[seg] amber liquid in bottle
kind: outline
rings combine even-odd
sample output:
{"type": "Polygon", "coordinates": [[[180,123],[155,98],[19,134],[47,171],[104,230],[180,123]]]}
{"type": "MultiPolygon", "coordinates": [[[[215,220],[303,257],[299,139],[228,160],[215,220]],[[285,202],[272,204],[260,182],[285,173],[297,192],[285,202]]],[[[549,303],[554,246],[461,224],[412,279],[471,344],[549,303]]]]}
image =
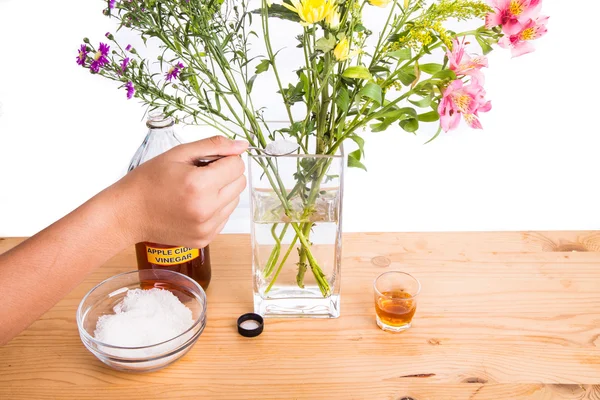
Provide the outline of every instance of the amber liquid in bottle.
{"type": "Polygon", "coordinates": [[[202,249],[192,249],[184,247],[178,247],[145,242],[136,244],[136,252],[138,269],[166,269],[181,273],[193,279],[201,285],[204,290],[207,289],[211,280],[211,271],[210,252],[208,246],[202,249]]]}
{"type": "Polygon", "coordinates": [[[403,326],[410,323],[416,311],[416,303],[410,294],[403,291],[398,290],[396,291],[388,291],[381,293],[385,296],[379,296],[376,300],[375,306],[377,315],[384,324],[392,326],[403,326]]]}

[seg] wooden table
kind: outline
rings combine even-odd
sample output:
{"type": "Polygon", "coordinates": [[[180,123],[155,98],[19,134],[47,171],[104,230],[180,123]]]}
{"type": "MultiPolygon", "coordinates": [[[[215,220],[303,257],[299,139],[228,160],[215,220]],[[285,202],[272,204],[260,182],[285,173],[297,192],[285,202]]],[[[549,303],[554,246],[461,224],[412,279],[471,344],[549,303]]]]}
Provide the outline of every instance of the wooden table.
{"type": "MultiPolygon", "coordinates": [[[[184,399],[392,399],[397,400],[600,399],[600,232],[516,232],[508,233],[353,234],[345,235],[342,292],[342,316],[335,320],[267,320],[264,334],[252,340],[239,336],[235,328],[236,317],[252,309],[249,237],[245,236],[221,236],[212,246],[214,279],[208,292],[209,310],[207,327],[195,347],[182,359],[162,371],[146,374],[125,374],[109,369],[84,348],[79,338],[75,320],[76,307],[85,293],[104,278],[135,268],[133,249],[119,255],[97,271],[25,332],[0,349],[0,399],[140,399],[161,398],[184,399]],[[401,269],[416,275],[424,285],[413,329],[398,335],[382,332],[374,323],[372,278],[387,269],[401,269]]],[[[18,239],[0,239],[0,253],[19,243],[18,239]]]]}

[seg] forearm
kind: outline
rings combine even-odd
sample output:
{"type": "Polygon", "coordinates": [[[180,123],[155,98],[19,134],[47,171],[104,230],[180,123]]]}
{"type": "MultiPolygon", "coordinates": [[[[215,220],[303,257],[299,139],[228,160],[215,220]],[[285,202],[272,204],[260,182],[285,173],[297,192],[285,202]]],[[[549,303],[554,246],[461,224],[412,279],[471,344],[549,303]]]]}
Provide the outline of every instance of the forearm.
{"type": "Polygon", "coordinates": [[[97,195],[68,215],[11,250],[0,256],[0,291],[2,298],[0,305],[0,345],[5,343],[32,323],[82,281],[86,275],[129,245],[133,244],[136,238],[128,219],[127,199],[117,197],[126,195],[111,187],[97,195]]]}

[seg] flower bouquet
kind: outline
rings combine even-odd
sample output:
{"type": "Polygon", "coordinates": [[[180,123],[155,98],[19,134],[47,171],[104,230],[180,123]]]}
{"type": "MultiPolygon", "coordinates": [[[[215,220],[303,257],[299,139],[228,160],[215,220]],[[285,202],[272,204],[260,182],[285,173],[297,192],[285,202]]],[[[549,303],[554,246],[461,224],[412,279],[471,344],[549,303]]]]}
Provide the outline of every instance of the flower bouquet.
{"type": "Polygon", "coordinates": [[[250,180],[252,197],[254,288],[256,310],[267,315],[300,315],[334,317],[339,315],[343,174],[345,166],[365,169],[363,131],[379,132],[395,126],[413,134],[424,124],[436,124],[437,132],[430,140],[459,126],[462,120],[471,128],[482,129],[479,115],[492,109],[486,97],[482,69],[488,66],[486,55],[497,45],[517,56],[533,51],[532,41],[546,34],[547,17],[540,16],[541,0],[495,0],[488,2],[473,0],[284,0],[279,3],[269,0],[108,0],[103,13],[118,20],[118,28],[136,31],[143,40],[158,43],[162,53],[155,59],[143,58],[133,46],[118,42],[111,33],[96,47],[86,38],[78,51],[77,63],[98,75],[118,82],[128,98],[139,98],[150,110],[158,110],[183,122],[207,125],[228,136],[246,138],[252,147],[264,148],[282,139],[294,143],[295,153],[281,158],[258,151],[250,154],[250,180]],[[272,76],[273,92],[285,109],[286,122],[277,128],[265,118],[264,105],[256,101],[267,87],[264,76],[272,76]],[[273,36],[288,35],[295,47],[273,48],[273,36]],[[477,28],[460,32],[450,29],[459,21],[480,21],[477,28]],[[377,10],[384,24],[370,27],[363,15],[377,10]],[[281,69],[282,61],[297,61],[293,71],[281,69]],[[345,154],[342,144],[349,140],[357,150],[345,154]]]}

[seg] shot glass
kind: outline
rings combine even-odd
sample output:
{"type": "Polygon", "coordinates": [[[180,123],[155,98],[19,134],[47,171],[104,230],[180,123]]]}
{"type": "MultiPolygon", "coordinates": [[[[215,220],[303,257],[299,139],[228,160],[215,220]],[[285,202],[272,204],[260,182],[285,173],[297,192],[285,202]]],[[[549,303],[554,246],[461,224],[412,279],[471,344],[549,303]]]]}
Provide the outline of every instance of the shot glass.
{"type": "Polygon", "coordinates": [[[374,294],[376,317],[377,324],[382,330],[392,332],[401,332],[406,330],[411,327],[412,320],[416,311],[417,303],[417,298],[421,289],[421,285],[419,281],[411,275],[407,273],[399,271],[391,271],[380,274],[374,281],[374,294]]]}

